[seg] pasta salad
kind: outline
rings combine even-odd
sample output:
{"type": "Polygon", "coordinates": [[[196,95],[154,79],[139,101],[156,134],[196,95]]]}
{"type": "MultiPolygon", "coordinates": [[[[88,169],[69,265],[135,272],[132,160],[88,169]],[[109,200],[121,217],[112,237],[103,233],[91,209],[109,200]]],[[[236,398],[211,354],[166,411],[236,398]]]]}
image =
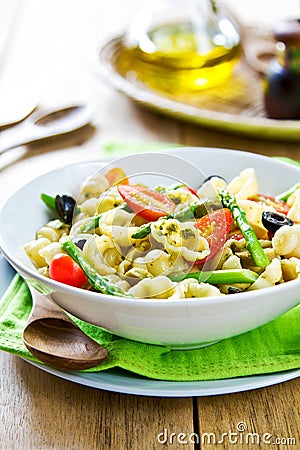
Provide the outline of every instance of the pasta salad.
{"type": "Polygon", "coordinates": [[[59,194],[55,197],[41,193],[42,199],[52,212],[53,218],[37,231],[35,239],[23,247],[40,274],[69,285],[106,294],[132,298],[183,299],[227,295],[270,287],[296,279],[300,276],[300,184],[275,197],[260,192],[255,170],[248,167],[229,182],[217,175],[208,177],[197,190],[181,183],[151,187],[132,183],[121,168],[116,167],[103,174],[97,173],[89,177],[82,185],[76,200],[68,194],[59,194]]]}

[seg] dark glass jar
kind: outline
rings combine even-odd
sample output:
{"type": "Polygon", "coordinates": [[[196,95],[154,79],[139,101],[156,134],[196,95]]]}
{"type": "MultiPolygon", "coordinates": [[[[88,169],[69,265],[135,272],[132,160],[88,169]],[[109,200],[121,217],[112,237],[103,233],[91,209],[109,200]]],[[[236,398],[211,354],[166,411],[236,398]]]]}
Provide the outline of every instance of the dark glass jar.
{"type": "Polygon", "coordinates": [[[274,35],[277,42],[277,58],[271,61],[267,77],[265,93],[265,107],[268,118],[276,119],[300,119],[300,20],[294,20],[281,23],[276,29],[274,35]]]}

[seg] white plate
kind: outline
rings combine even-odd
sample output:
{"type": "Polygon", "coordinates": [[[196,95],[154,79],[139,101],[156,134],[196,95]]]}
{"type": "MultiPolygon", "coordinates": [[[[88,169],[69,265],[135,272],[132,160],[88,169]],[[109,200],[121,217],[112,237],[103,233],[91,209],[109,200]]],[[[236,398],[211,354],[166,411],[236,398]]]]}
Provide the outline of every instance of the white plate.
{"type": "MultiPolygon", "coordinates": [[[[116,369],[112,369],[102,372],[91,373],[73,372],[66,372],[57,370],[44,365],[35,363],[28,361],[35,366],[49,373],[72,382],[99,389],[121,393],[150,396],[172,397],[208,396],[232,393],[250,390],[268,386],[293,379],[300,376],[300,369],[287,371],[273,374],[228,379],[211,381],[185,382],[158,381],[142,377],[132,373],[116,369]]],[[[0,296],[4,293],[14,275],[14,271],[0,254],[0,296]]]]}

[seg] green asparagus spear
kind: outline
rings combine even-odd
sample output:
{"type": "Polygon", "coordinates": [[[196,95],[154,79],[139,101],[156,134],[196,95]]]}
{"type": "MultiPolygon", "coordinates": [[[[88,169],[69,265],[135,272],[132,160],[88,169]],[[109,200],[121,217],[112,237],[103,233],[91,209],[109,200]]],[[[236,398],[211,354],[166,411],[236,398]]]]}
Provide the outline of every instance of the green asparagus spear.
{"type": "Polygon", "coordinates": [[[297,190],[300,189],[300,183],[296,184],[292,187],[286,191],[280,194],[275,197],[277,200],[281,200],[285,202],[286,202],[291,195],[297,190]]]}
{"type": "Polygon", "coordinates": [[[247,220],[245,212],[240,208],[234,196],[228,191],[224,189],[219,189],[218,192],[220,196],[223,206],[230,209],[234,220],[241,232],[246,241],[246,247],[251,254],[255,263],[259,267],[266,267],[270,262],[265,254],[261,245],[257,238],[256,234],[252,228],[249,224],[247,220]]]}
{"type": "Polygon", "coordinates": [[[89,219],[84,220],[84,221],[81,225],[79,232],[82,233],[86,233],[97,228],[99,225],[99,221],[102,216],[102,214],[100,214],[100,215],[88,218],[89,219]]]}
{"type": "Polygon", "coordinates": [[[186,220],[193,219],[195,218],[195,215],[197,211],[197,209],[200,204],[198,203],[194,203],[185,208],[180,211],[178,211],[175,215],[170,217],[170,218],[174,218],[182,222],[186,220]]]}
{"type": "MultiPolygon", "coordinates": [[[[99,214],[99,215],[92,217],[89,218],[84,221],[81,226],[79,232],[84,233],[86,233],[97,228],[99,225],[99,220],[102,216],[102,214],[99,214]]],[[[120,205],[119,208],[128,212],[131,212],[126,203],[124,203],[120,205]]]]}
{"type": "Polygon", "coordinates": [[[148,223],[147,223],[140,226],[138,230],[134,233],[133,233],[131,237],[134,239],[142,239],[151,233],[151,223],[154,223],[152,222],[148,223]]]}
{"type": "MultiPolygon", "coordinates": [[[[166,219],[170,219],[173,218],[178,220],[182,222],[186,220],[193,219],[196,217],[201,217],[207,213],[207,209],[203,205],[203,203],[194,203],[183,209],[174,215],[170,214],[165,216],[166,219]],[[202,213],[203,207],[206,211],[202,213]],[[199,211],[201,207],[201,212],[199,211]]],[[[138,227],[140,228],[131,236],[134,239],[141,239],[145,237],[151,233],[151,222],[138,227]]]]}
{"type": "Polygon", "coordinates": [[[199,282],[206,282],[215,285],[227,284],[246,283],[252,283],[258,278],[258,274],[250,270],[246,269],[234,269],[230,270],[219,270],[213,271],[188,273],[188,274],[170,276],[171,281],[179,282],[185,279],[190,278],[195,278],[199,282]]]}
{"type": "Polygon", "coordinates": [[[97,272],[86,260],[77,246],[70,240],[63,243],[62,247],[81,268],[87,277],[89,282],[96,290],[101,292],[105,294],[124,297],[133,298],[133,296],[127,293],[119,287],[114,285],[107,277],[100,276],[97,272]]]}
{"type": "Polygon", "coordinates": [[[57,210],[56,208],[55,197],[53,197],[44,193],[42,193],[40,197],[41,197],[41,199],[46,205],[47,206],[51,209],[56,211],[57,210]]]}

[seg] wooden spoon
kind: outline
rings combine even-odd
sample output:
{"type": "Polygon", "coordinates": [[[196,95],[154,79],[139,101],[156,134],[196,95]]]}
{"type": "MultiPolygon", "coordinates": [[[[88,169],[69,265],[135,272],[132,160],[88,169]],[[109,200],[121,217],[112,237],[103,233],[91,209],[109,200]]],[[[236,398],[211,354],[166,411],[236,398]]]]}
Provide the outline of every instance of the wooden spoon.
{"type": "Polygon", "coordinates": [[[0,155],[5,152],[16,147],[69,133],[79,129],[87,125],[92,122],[93,109],[87,105],[75,105],[71,106],[66,106],[60,109],[56,110],[41,111],[37,110],[30,115],[22,122],[8,129],[1,132],[0,143],[0,155]]]}
{"type": "Polygon", "coordinates": [[[96,366],[102,363],[108,357],[108,351],[102,346],[84,334],[76,324],[56,305],[42,295],[31,289],[33,300],[33,309],[24,329],[23,334],[23,341],[28,350],[37,358],[48,365],[57,369],[64,370],[85,370],[96,366]]]}

